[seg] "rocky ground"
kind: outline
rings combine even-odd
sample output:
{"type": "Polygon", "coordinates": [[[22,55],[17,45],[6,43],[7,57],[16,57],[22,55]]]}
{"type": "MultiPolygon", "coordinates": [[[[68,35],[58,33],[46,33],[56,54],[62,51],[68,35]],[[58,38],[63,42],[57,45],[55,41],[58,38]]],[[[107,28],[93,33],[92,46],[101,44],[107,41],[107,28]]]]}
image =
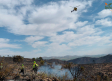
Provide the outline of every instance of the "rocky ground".
{"type": "MultiPolygon", "coordinates": [[[[34,81],[32,80],[37,81],[62,81],[60,80],[55,77],[51,77],[44,75],[46,74],[39,73],[36,75],[34,75],[34,74],[31,70],[32,65],[25,65],[26,67],[25,75],[21,74],[18,74],[19,70],[18,72],[18,68],[21,66],[17,65],[19,66],[13,70],[13,76],[10,76],[6,77],[6,79],[11,80],[11,79],[15,79],[16,81],[16,79],[20,81],[22,80],[23,81],[34,81]]],[[[86,69],[85,70],[88,74],[88,78],[92,78],[89,76],[97,75],[104,76],[108,75],[110,77],[110,81],[112,80],[112,70],[111,66],[112,68],[112,63],[107,63],[109,64],[88,64],[84,65],[86,64],[80,65],[82,66],[86,69]]],[[[87,81],[93,81],[91,79],[87,81]]],[[[12,65],[13,67],[13,64],[9,65],[11,66],[12,65]]],[[[97,78],[97,76],[93,77],[96,78],[97,78]]],[[[106,80],[101,80],[104,81],[108,81],[106,80]]],[[[97,81],[97,79],[95,80],[97,81]]]]}

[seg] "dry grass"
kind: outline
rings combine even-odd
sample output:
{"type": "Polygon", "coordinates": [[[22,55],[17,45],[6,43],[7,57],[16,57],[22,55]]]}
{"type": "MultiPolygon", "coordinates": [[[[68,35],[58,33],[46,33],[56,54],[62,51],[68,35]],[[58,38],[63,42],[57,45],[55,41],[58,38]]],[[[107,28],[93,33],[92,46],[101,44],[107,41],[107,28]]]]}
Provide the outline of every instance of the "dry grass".
{"type": "MultiPolygon", "coordinates": [[[[107,63],[103,64],[104,63],[100,64],[84,64],[80,66],[84,67],[81,69],[84,69],[83,76],[81,76],[75,81],[101,81],[99,80],[103,79],[103,81],[112,81],[112,74],[111,76],[112,72],[112,63],[107,63]],[[96,73],[99,72],[104,73],[104,75],[102,78],[100,75],[94,74],[96,73]]],[[[18,68],[22,67],[21,66],[21,64],[16,65],[18,64],[14,63],[16,64],[9,64],[8,61],[6,63],[2,58],[2,61],[0,61],[1,62],[3,63],[3,68],[0,72],[0,77],[4,78],[2,77],[4,77],[8,79],[11,77],[9,76],[15,76],[19,75],[20,76],[18,73],[18,68]],[[14,73],[15,72],[17,73],[14,73]]],[[[53,79],[54,76],[56,78],[60,81],[65,81],[68,77],[66,72],[65,76],[61,77],[59,77],[56,75],[53,76],[52,74],[40,73],[36,76],[40,76],[40,78],[45,79],[46,79],[48,78],[53,79]]],[[[26,71],[27,74],[29,72],[31,75],[29,76],[32,76],[32,72],[31,71],[33,65],[33,61],[31,62],[25,62],[24,64],[26,71]]],[[[40,62],[37,62],[38,65],[40,62]]],[[[51,63],[48,64],[51,65],[51,63]]],[[[66,64],[65,67],[66,69],[66,64]]],[[[74,66],[76,66],[75,64],[74,66]]],[[[68,81],[70,81],[69,79],[68,81]]]]}
{"type": "Polygon", "coordinates": [[[0,79],[7,78],[8,76],[12,76],[13,75],[13,71],[16,67],[16,64],[13,65],[13,66],[3,61],[2,60],[3,66],[3,67],[0,72],[0,79]]]}

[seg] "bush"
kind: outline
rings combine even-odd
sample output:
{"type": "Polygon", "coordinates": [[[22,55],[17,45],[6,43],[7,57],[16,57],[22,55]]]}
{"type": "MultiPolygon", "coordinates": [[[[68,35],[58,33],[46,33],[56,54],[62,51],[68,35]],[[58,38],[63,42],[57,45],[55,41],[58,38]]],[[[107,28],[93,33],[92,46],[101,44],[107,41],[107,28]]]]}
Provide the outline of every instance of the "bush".
{"type": "Polygon", "coordinates": [[[36,60],[38,61],[39,59],[37,56],[36,60]]]}
{"type": "Polygon", "coordinates": [[[44,64],[44,60],[41,60],[40,63],[42,66],[44,64]]]}
{"type": "Polygon", "coordinates": [[[97,75],[97,81],[100,81],[101,80],[101,76],[97,75]]]}
{"type": "Polygon", "coordinates": [[[91,78],[94,79],[96,77],[92,75],[91,78]]]}
{"type": "Polygon", "coordinates": [[[70,63],[67,65],[66,66],[70,72],[74,79],[73,80],[73,81],[77,80],[77,78],[81,75],[84,70],[84,67],[83,67],[79,65],[74,67],[72,63],[70,63]]]}
{"type": "Polygon", "coordinates": [[[86,81],[83,77],[80,81],[86,81]]]}
{"type": "Polygon", "coordinates": [[[108,80],[107,81],[109,80],[109,77],[106,75],[105,77],[104,75],[104,80],[108,80]]]}
{"type": "Polygon", "coordinates": [[[80,69],[82,71],[84,71],[84,67],[81,66],[80,69]]]}
{"type": "Polygon", "coordinates": [[[39,57],[40,62],[42,60],[44,59],[41,57],[39,57]]]}
{"type": "Polygon", "coordinates": [[[36,59],[34,58],[32,58],[32,61],[36,61],[36,59]]]}
{"type": "MultiPolygon", "coordinates": [[[[4,80],[9,76],[13,74],[13,70],[16,68],[13,66],[9,66],[9,64],[5,62],[1,62],[3,63],[3,67],[1,71],[0,72],[0,81],[4,80]]],[[[16,65],[15,64],[15,66],[16,66],[16,65]]]]}
{"type": "Polygon", "coordinates": [[[15,62],[19,63],[23,62],[23,59],[25,59],[21,56],[13,56],[13,62],[15,62]]]}

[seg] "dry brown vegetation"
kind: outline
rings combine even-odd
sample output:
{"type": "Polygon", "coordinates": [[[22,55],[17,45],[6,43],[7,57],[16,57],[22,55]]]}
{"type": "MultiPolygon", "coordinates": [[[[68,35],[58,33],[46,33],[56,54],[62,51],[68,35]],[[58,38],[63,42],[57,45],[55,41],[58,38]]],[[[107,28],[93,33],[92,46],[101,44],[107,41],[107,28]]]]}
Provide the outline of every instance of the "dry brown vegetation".
{"type": "MultiPolygon", "coordinates": [[[[112,63],[108,63],[96,64],[74,64],[68,63],[70,64],[65,64],[61,65],[63,66],[62,70],[64,68],[68,68],[72,74],[73,78],[74,76],[74,80],[71,80],[72,81],[112,81],[112,63]],[[77,70],[72,67],[76,66],[80,68],[76,71],[77,70]],[[72,70],[70,69],[74,69],[74,71],[72,70]],[[74,73],[76,73],[74,74],[72,73],[74,73]]],[[[23,63],[24,63],[25,69],[25,76],[24,76],[20,74],[19,73],[19,68],[20,68],[22,63],[16,64],[18,63],[7,63],[10,61],[5,61],[3,57],[1,61],[0,59],[0,64],[2,61],[3,65],[3,69],[0,71],[0,75],[1,79],[0,77],[1,81],[3,79],[17,79],[18,76],[21,79],[26,79],[26,80],[30,79],[32,81],[34,79],[40,81],[65,81],[66,80],[68,75],[67,74],[61,78],[62,77],[52,76],[52,74],[46,75],[48,74],[42,73],[37,74],[39,75],[34,75],[31,70],[32,70],[33,63],[32,59],[25,59],[23,63]]],[[[45,62],[42,60],[41,61],[37,61],[37,64],[41,65],[45,62]]],[[[51,65],[50,63],[47,64],[51,65]]],[[[69,81],[71,81],[69,80],[67,80],[69,81]]]]}

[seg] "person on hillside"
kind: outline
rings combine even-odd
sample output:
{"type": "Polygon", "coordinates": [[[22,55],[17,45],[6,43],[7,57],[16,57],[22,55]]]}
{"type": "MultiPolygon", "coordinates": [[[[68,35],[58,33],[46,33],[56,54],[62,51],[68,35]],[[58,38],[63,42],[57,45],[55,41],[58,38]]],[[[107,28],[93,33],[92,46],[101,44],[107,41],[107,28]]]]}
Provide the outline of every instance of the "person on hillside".
{"type": "Polygon", "coordinates": [[[35,61],[34,60],[33,69],[34,73],[37,74],[38,68],[38,63],[37,65],[35,61]]]}
{"type": "Polygon", "coordinates": [[[24,75],[24,65],[22,63],[21,71],[18,73],[23,73],[24,75]]]}
{"type": "Polygon", "coordinates": [[[0,69],[0,71],[3,67],[2,63],[1,62],[0,69]]]}

